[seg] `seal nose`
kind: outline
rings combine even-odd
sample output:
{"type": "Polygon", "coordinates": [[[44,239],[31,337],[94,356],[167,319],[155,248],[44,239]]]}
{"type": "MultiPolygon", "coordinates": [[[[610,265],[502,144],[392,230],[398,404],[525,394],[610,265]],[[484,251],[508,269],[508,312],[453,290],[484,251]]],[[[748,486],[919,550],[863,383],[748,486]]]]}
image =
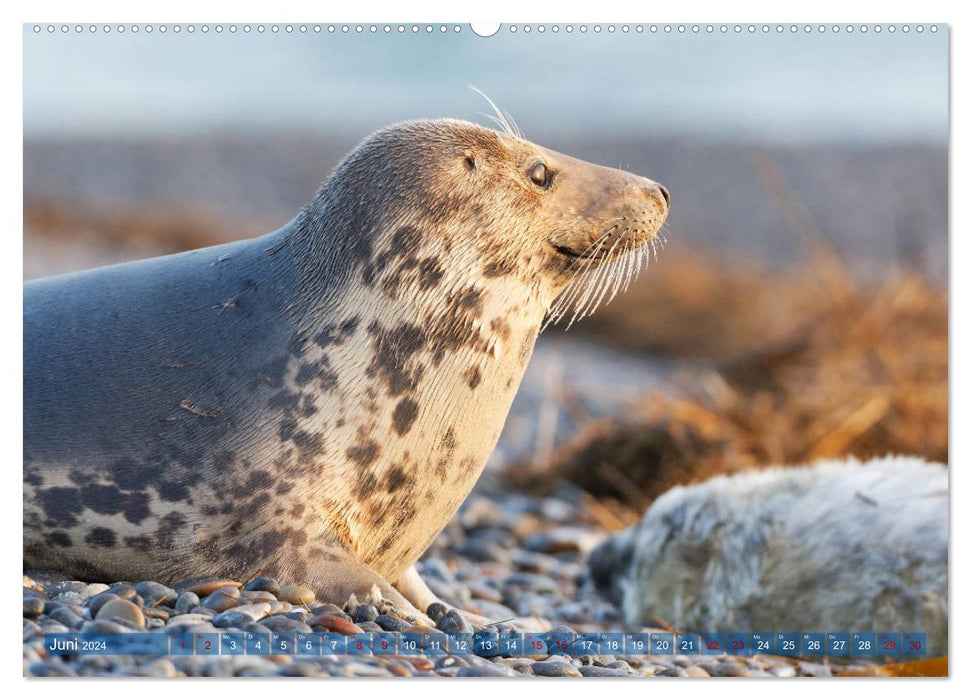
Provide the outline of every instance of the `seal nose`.
{"type": "Polygon", "coordinates": [[[659,205],[663,200],[665,211],[669,210],[671,200],[669,191],[662,185],[649,180],[641,186],[642,192],[650,199],[654,199],[659,205]]]}
{"type": "Polygon", "coordinates": [[[657,187],[659,189],[660,193],[664,200],[667,208],[670,208],[671,199],[669,191],[662,185],[658,184],[657,187]]]}

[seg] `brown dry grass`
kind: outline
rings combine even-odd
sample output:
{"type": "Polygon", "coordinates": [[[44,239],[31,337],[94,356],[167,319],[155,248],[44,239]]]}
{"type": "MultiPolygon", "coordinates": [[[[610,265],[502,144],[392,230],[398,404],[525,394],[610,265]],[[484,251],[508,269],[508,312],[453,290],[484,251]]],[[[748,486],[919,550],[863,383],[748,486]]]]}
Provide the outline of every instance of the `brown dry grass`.
{"type": "Polygon", "coordinates": [[[758,267],[740,268],[700,257],[665,259],[635,288],[583,325],[583,330],[617,345],[674,358],[682,363],[663,394],[648,396],[622,420],[603,420],[593,423],[555,453],[548,467],[516,464],[507,477],[519,487],[543,491],[562,479],[578,485],[606,506],[618,522],[629,522],[668,488],[751,467],[804,463],[821,458],[851,455],[864,458],[896,452],[947,462],[947,294],[916,273],[899,273],[879,282],[857,282],[831,252],[815,247],[806,255],[811,264],[795,270],[774,271],[758,267]]]}

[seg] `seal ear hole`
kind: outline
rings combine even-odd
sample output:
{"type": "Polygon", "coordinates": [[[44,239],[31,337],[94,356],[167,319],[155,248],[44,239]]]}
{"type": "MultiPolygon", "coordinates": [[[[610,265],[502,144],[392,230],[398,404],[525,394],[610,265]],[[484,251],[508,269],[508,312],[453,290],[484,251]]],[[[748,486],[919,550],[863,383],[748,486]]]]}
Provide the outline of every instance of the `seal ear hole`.
{"type": "Polygon", "coordinates": [[[464,164],[466,168],[470,171],[475,170],[476,164],[474,157],[467,153],[464,157],[464,164]]]}

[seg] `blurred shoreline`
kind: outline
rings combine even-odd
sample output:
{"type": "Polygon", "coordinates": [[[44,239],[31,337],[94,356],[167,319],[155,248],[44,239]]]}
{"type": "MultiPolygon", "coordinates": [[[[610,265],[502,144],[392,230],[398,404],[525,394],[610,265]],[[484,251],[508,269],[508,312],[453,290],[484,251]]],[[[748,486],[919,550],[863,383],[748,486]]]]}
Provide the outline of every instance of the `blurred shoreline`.
{"type": "MultiPolygon", "coordinates": [[[[590,136],[545,140],[534,135],[541,144],[579,158],[645,175],[665,184],[673,195],[673,211],[665,230],[668,251],[711,251],[731,262],[763,261],[774,264],[799,263],[804,252],[801,236],[816,236],[850,264],[855,274],[880,277],[904,268],[921,270],[932,279],[945,280],[947,271],[948,163],[946,148],[915,144],[780,147],[695,140],[602,140],[590,136]]],[[[106,263],[256,236],[284,225],[312,197],[320,183],[360,138],[345,133],[336,135],[236,132],[177,138],[135,139],[29,139],[24,142],[25,280],[100,264],[95,255],[71,255],[72,241],[84,239],[86,247],[107,228],[110,246],[102,246],[106,263]],[[55,239],[59,249],[69,248],[47,269],[44,239],[55,239]],[[129,240],[123,228],[134,230],[129,240]]]]}

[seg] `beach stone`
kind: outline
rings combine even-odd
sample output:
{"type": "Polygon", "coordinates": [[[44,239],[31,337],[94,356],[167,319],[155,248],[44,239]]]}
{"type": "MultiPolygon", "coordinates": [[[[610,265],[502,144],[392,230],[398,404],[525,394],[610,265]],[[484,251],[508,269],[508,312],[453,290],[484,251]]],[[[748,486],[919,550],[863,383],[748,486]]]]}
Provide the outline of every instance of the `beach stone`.
{"type": "Polygon", "coordinates": [[[166,658],[161,658],[150,662],[141,667],[146,672],[148,676],[158,678],[175,678],[178,674],[175,666],[172,661],[166,658]]]}
{"type": "Polygon", "coordinates": [[[308,620],[308,624],[315,630],[321,630],[335,632],[343,634],[355,634],[364,633],[360,627],[349,620],[334,615],[324,614],[320,614],[313,617],[308,620]]]}
{"type": "Polygon", "coordinates": [[[29,675],[40,677],[76,677],[78,674],[66,663],[59,658],[55,657],[37,664],[32,664],[29,668],[29,675]]]}
{"type": "Polygon", "coordinates": [[[247,583],[244,588],[247,591],[257,591],[268,592],[276,596],[281,588],[280,583],[275,579],[271,577],[259,577],[247,583]]]}
{"type": "Polygon", "coordinates": [[[513,668],[497,664],[475,664],[458,670],[457,677],[515,677],[519,675],[513,668]]]}
{"type": "Polygon", "coordinates": [[[126,582],[121,582],[110,585],[105,593],[111,593],[120,598],[127,600],[131,600],[138,594],[133,585],[126,582]]]}
{"type": "Polygon", "coordinates": [[[531,667],[533,674],[539,676],[562,677],[580,677],[581,673],[566,660],[558,660],[562,657],[552,657],[548,660],[544,661],[536,661],[532,663],[531,667]]]}
{"type": "Polygon", "coordinates": [[[194,593],[199,596],[206,596],[219,589],[228,586],[236,588],[241,588],[242,584],[234,580],[221,578],[197,578],[184,580],[176,583],[172,587],[181,592],[186,591],[194,593]]]}
{"type": "Polygon", "coordinates": [[[85,601],[94,596],[109,590],[109,585],[102,583],[92,583],[85,586],[85,588],[78,592],[85,601]]]}
{"type": "Polygon", "coordinates": [[[289,618],[283,615],[275,615],[263,619],[260,623],[273,632],[289,632],[310,633],[313,631],[310,626],[300,621],[289,618]]]}
{"type": "Polygon", "coordinates": [[[798,667],[799,675],[811,677],[832,677],[832,669],[826,664],[802,661],[798,661],[798,667]]]}
{"type": "Polygon", "coordinates": [[[215,590],[200,601],[201,606],[218,613],[223,612],[238,605],[240,601],[240,594],[239,589],[231,586],[227,586],[215,590]]]}
{"type": "Polygon", "coordinates": [[[473,627],[469,623],[457,610],[449,610],[437,620],[436,625],[439,630],[449,633],[469,633],[473,632],[473,627]]]}
{"type": "Polygon", "coordinates": [[[444,605],[438,602],[434,602],[427,607],[426,614],[433,622],[436,622],[448,612],[448,608],[444,605]]]}
{"type": "Polygon", "coordinates": [[[134,587],[135,591],[150,605],[159,604],[174,604],[178,598],[178,594],[175,590],[155,581],[144,581],[137,583],[134,587]]]}
{"type": "Polygon", "coordinates": [[[279,599],[295,605],[303,605],[311,603],[315,600],[315,595],[313,591],[305,586],[295,585],[285,585],[280,587],[277,596],[279,599]]]}
{"type": "Polygon", "coordinates": [[[84,617],[68,605],[59,605],[46,613],[50,618],[60,623],[73,630],[77,630],[85,621],[84,617]]]}
{"type": "Polygon", "coordinates": [[[355,623],[368,622],[373,622],[378,616],[377,608],[372,604],[362,604],[357,606],[352,616],[355,623]]]}
{"type": "Polygon", "coordinates": [[[60,604],[82,605],[85,602],[80,593],[73,591],[67,591],[57,595],[52,602],[60,604]]]}
{"type": "Polygon", "coordinates": [[[106,601],[99,609],[94,619],[107,619],[115,617],[132,622],[141,627],[145,625],[145,618],[140,608],[129,600],[117,599],[106,601]]]}
{"type": "Polygon", "coordinates": [[[375,621],[384,631],[402,631],[408,627],[408,623],[398,618],[384,614],[380,614],[375,621]]]}
{"type": "Polygon", "coordinates": [[[241,628],[245,625],[254,621],[253,617],[245,613],[241,613],[236,610],[229,610],[216,615],[210,620],[213,625],[220,628],[241,628]]]}
{"type": "Polygon", "coordinates": [[[796,674],[795,668],[786,664],[780,664],[769,669],[768,668],[768,673],[775,677],[784,678],[794,677],[796,674]]]}
{"type": "Polygon", "coordinates": [[[679,666],[672,665],[654,674],[657,676],[664,677],[689,677],[687,671],[679,666]]]}
{"type": "Polygon", "coordinates": [[[313,615],[320,615],[325,614],[343,618],[349,621],[353,621],[351,617],[345,613],[343,609],[336,605],[330,603],[314,607],[311,611],[313,615]]]}
{"type": "Polygon", "coordinates": [[[131,632],[131,629],[113,620],[102,619],[98,620],[86,621],[81,625],[80,632],[86,634],[119,634],[131,632]]]}
{"type": "Polygon", "coordinates": [[[194,608],[200,606],[200,600],[198,595],[189,591],[180,592],[175,604],[175,609],[176,613],[181,614],[187,613],[194,608]]]}
{"type": "Polygon", "coordinates": [[[366,633],[382,632],[383,630],[376,622],[370,621],[362,621],[356,624],[366,633]]]}
{"type": "Polygon", "coordinates": [[[546,531],[535,533],[525,538],[524,547],[527,549],[548,554],[568,553],[588,554],[604,538],[584,528],[565,526],[546,531]]]}
{"type": "Polygon", "coordinates": [[[466,583],[474,606],[477,600],[483,600],[497,603],[501,603],[502,599],[502,595],[498,588],[490,586],[480,581],[470,581],[466,583]]]}
{"type": "Polygon", "coordinates": [[[35,618],[42,614],[44,609],[44,601],[35,596],[25,596],[23,599],[23,617],[35,618]]]}
{"type": "Polygon", "coordinates": [[[579,674],[584,677],[626,677],[633,674],[628,670],[596,666],[581,666],[578,670],[579,674]]]}

